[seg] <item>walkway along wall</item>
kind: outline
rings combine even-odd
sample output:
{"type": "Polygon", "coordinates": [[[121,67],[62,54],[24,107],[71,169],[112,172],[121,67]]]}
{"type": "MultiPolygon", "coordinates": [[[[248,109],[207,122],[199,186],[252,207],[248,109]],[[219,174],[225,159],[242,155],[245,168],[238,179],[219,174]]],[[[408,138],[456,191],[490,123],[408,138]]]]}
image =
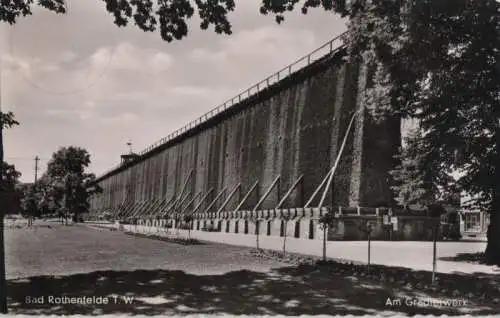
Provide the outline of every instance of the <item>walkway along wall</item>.
{"type": "Polygon", "coordinates": [[[302,181],[283,204],[282,208],[302,208],[333,165],[353,113],[360,109],[335,175],[332,188],[325,201],[325,206],[387,206],[392,200],[389,171],[394,165],[393,156],[400,144],[400,123],[396,118],[375,123],[361,103],[366,84],[367,74],[365,67],[344,62],[345,51],[340,50],[328,55],[240,102],[162,145],[140,156],[139,160],[121,166],[97,179],[104,192],[93,197],[91,206],[94,211],[104,211],[143,218],[154,217],[168,218],[172,213],[191,211],[197,206],[197,212],[217,212],[234,187],[241,184],[222,211],[233,211],[256,182],[256,188],[238,210],[253,210],[260,197],[279,175],[279,182],[260,206],[260,210],[275,209],[279,200],[302,175],[302,181]],[[222,192],[218,200],[206,211],[210,204],[222,192]]]}

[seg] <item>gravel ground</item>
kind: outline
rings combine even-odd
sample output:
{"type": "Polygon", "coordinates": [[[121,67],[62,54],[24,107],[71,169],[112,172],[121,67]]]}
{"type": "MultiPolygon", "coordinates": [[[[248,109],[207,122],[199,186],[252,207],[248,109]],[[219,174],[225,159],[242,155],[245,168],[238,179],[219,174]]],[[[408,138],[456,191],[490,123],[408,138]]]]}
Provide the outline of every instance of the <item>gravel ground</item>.
{"type": "Polygon", "coordinates": [[[56,223],[38,223],[34,228],[6,228],[6,255],[10,312],[17,314],[147,314],[171,315],[223,313],[233,315],[243,314],[250,315],[280,314],[284,315],[317,314],[389,315],[400,314],[491,314],[500,312],[498,306],[473,303],[467,299],[451,299],[452,303],[428,305],[432,296],[401,288],[387,288],[359,277],[346,277],[329,273],[312,266],[293,266],[276,259],[265,259],[253,256],[246,247],[213,244],[197,245],[180,245],[146,238],[134,237],[115,231],[92,229],[82,226],[62,226],[56,223]],[[422,301],[417,305],[417,298],[422,301]]]}

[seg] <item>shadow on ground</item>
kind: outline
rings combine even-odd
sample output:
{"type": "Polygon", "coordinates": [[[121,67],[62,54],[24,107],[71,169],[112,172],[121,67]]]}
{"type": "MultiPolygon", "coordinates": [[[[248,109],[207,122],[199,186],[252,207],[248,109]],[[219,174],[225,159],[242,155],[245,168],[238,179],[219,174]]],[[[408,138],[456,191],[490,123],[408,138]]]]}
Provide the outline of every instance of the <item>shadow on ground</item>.
{"type": "MultiPolygon", "coordinates": [[[[120,271],[103,271],[59,277],[47,276],[39,276],[21,280],[9,281],[8,286],[10,312],[16,314],[84,314],[88,315],[109,314],[143,314],[147,315],[198,314],[224,313],[234,315],[269,315],[276,314],[287,315],[350,314],[357,315],[374,314],[382,312],[394,313],[448,315],[459,314],[456,308],[438,307],[416,308],[403,305],[393,307],[385,305],[388,298],[393,300],[402,295],[396,295],[394,290],[381,288],[380,285],[363,282],[353,278],[345,278],[310,265],[301,265],[296,267],[284,267],[268,273],[262,273],[243,270],[230,272],[223,275],[212,275],[200,276],[187,274],[182,271],[154,270],[120,271]],[[47,304],[49,295],[57,296],[80,297],[104,296],[109,297],[109,305],[47,304]],[[45,304],[26,304],[26,296],[35,297],[44,296],[45,304]],[[121,296],[134,297],[133,304],[125,304],[121,296]],[[112,295],[119,295],[117,305],[112,295]]],[[[490,314],[498,312],[498,308],[487,308],[474,314],[490,314]]],[[[406,292],[409,297],[416,295],[406,292]]]]}
{"type": "Polygon", "coordinates": [[[476,263],[480,264],[484,264],[484,252],[478,252],[474,253],[460,253],[454,256],[442,257],[438,259],[444,261],[463,262],[476,263]]]}

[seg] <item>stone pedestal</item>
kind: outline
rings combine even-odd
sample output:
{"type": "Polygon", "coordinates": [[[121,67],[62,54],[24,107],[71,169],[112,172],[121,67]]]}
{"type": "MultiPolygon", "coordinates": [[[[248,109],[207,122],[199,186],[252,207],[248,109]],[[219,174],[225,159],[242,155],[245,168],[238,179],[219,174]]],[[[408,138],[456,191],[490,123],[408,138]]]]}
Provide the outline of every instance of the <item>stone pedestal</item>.
{"type": "Polygon", "coordinates": [[[271,221],[271,236],[281,236],[281,225],[282,223],[280,219],[274,219],[272,220],[271,221]]]}
{"type": "Polygon", "coordinates": [[[260,236],[267,236],[267,220],[261,220],[257,223],[256,228],[258,227],[258,232],[260,236]]]}
{"type": "Polygon", "coordinates": [[[256,225],[255,221],[250,221],[249,219],[248,224],[248,234],[252,234],[255,235],[256,231],[256,225]]]}
{"type": "Polygon", "coordinates": [[[226,219],[222,221],[222,225],[221,232],[226,233],[230,233],[231,231],[231,220],[227,219],[226,219]]]}
{"type": "Polygon", "coordinates": [[[286,220],[284,221],[286,232],[286,236],[289,237],[295,237],[295,232],[296,220],[290,220],[286,221],[286,220]]]}
{"type": "Polygon", "coordinates": [[[309,239],[310,237],[310,219],[306,219],[302,218],[297,221],[300,223],[300,238],[303,239],[309,239]]]}
{"type": "Polygon", "coordinates": [[[245,220],[241,219],[240,219],[238,223],[239,227],[239,229],[238,233],[240,234],[244,234],[245,233],[244,229],[245,231],[245,220]]]}

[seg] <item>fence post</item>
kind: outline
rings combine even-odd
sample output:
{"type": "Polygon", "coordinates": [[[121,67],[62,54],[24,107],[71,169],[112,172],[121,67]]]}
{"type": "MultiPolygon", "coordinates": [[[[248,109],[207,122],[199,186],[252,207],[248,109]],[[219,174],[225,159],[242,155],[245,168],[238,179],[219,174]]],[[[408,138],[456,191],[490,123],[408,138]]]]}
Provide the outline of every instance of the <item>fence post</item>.
{"type": "Polygon", "coordinates": [[[436,282],[436,265],[437,247],[437,230],[438,226],[436,225],[438,224],[436,221],[433,227],[433,260],[432,279],[432,284],[434,285],[436,282]]]}
{"type": "Polygon", "coordinates": [[[368,228],[368,272],[370,272],[371,254],[371,226],[369,223],[368,228]]]}

